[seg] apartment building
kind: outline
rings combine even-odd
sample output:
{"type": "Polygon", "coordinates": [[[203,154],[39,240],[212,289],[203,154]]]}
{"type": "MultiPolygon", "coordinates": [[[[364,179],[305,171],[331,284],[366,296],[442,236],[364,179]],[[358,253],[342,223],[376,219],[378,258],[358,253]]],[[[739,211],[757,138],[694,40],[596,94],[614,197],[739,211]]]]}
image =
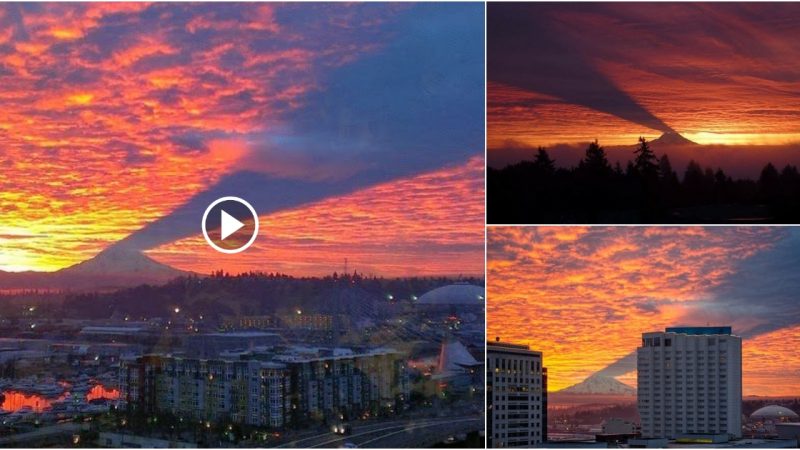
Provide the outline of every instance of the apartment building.
{"type": "Polygon", "coordinates": [[[123,397],[131,407],[151,413],[167,412],[183,417],[214,422],[227,421],[274,428],[282,428],[310,421],[344,417],[349,418],[368,414],[391,414],[403,410],[409,398],[409,383],[405,360],[399,353],[389,349],[380,349],[359,353],[344,349],[290,349],[279,354],[263,355],[243,355],[240,360],[183,358],[157,355],[146,355],[127,362],[123,365],[120,383],[123,397]]]}

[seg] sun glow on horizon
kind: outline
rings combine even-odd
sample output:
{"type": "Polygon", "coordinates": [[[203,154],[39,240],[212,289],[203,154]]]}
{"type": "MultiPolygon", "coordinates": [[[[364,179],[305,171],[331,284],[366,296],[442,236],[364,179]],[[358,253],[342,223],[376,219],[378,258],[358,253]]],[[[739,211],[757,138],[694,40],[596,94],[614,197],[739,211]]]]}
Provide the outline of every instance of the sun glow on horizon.
{"type": "Polygon", "coordinates": [[[705,145],[751,146],[770,145],[787,145],[800,144],[800,133],[739,133],[699,131],[697,132],[684,132],[680,134],[686,138],[698,144],[705,145]]]}

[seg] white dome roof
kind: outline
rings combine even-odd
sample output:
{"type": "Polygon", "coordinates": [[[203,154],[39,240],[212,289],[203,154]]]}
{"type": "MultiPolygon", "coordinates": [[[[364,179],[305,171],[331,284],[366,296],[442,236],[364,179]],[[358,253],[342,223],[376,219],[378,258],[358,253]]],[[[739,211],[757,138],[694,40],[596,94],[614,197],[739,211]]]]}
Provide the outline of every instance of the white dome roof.
{"type": "Polygon", "coordinates": [[[798,414],[791,410],[787,408],[781,406],[775,405],[768,405],[770,406],[763,407],[757,410],[751,414],[751,417],[781,417],[798,418],[798,414]]]}
{"type": "Polygon", "coordinates": [[[484,305],[485,292],[483,286],[479,286],[463,283],[449,285],[437,288],[430,291],[421,296],[418,301],[420,304],[441,305],[455,304],[466,305],[484,305]]]}

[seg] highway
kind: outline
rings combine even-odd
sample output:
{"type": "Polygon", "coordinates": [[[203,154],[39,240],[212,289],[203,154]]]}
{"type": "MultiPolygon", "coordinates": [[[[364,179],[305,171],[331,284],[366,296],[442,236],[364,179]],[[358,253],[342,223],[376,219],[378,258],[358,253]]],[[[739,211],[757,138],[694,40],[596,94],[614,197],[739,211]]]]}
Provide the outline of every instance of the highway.
{"type": "Polygon", "coordinates": [[[412,447],[426,447],[445,440],[448,436],[483,429],[484,419],[482,415],[444,418],[387,421],[366,425],[354,423],[351,435],[341,436],[328,432],[298,439],[279,445],[278,448],[336,448],[341,447],[346,443],[356,444],[360,447],[385,448],[412,447]]]}

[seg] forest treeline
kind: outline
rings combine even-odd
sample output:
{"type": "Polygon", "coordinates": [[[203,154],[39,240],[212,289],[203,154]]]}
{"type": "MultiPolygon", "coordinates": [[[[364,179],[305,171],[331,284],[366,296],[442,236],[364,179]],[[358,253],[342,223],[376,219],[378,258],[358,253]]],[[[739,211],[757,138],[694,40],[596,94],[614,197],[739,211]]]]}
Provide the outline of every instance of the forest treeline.
{"type": "Polygon", "coordinates": [[[488,168],[487,173],[487,214],[489,223],[528,223],[532,224],[585,223],[700,223],[755,222],[796,223],[800,220],[800,174],[796,166],[788,165],[779,170],[770,162],[763,167],[757,180],[734,179],[719,168],[703,167],[692,159],[680,177],[673,168],[667,155],[656,156],[646,139],[642,138],[624,169],[619,162],[612,166],[603,147],[596,141],[590,143],[578,165],[571,168],[558,168],[545,148],[538,148],[533,158],[499,169],[488,168]]]}

